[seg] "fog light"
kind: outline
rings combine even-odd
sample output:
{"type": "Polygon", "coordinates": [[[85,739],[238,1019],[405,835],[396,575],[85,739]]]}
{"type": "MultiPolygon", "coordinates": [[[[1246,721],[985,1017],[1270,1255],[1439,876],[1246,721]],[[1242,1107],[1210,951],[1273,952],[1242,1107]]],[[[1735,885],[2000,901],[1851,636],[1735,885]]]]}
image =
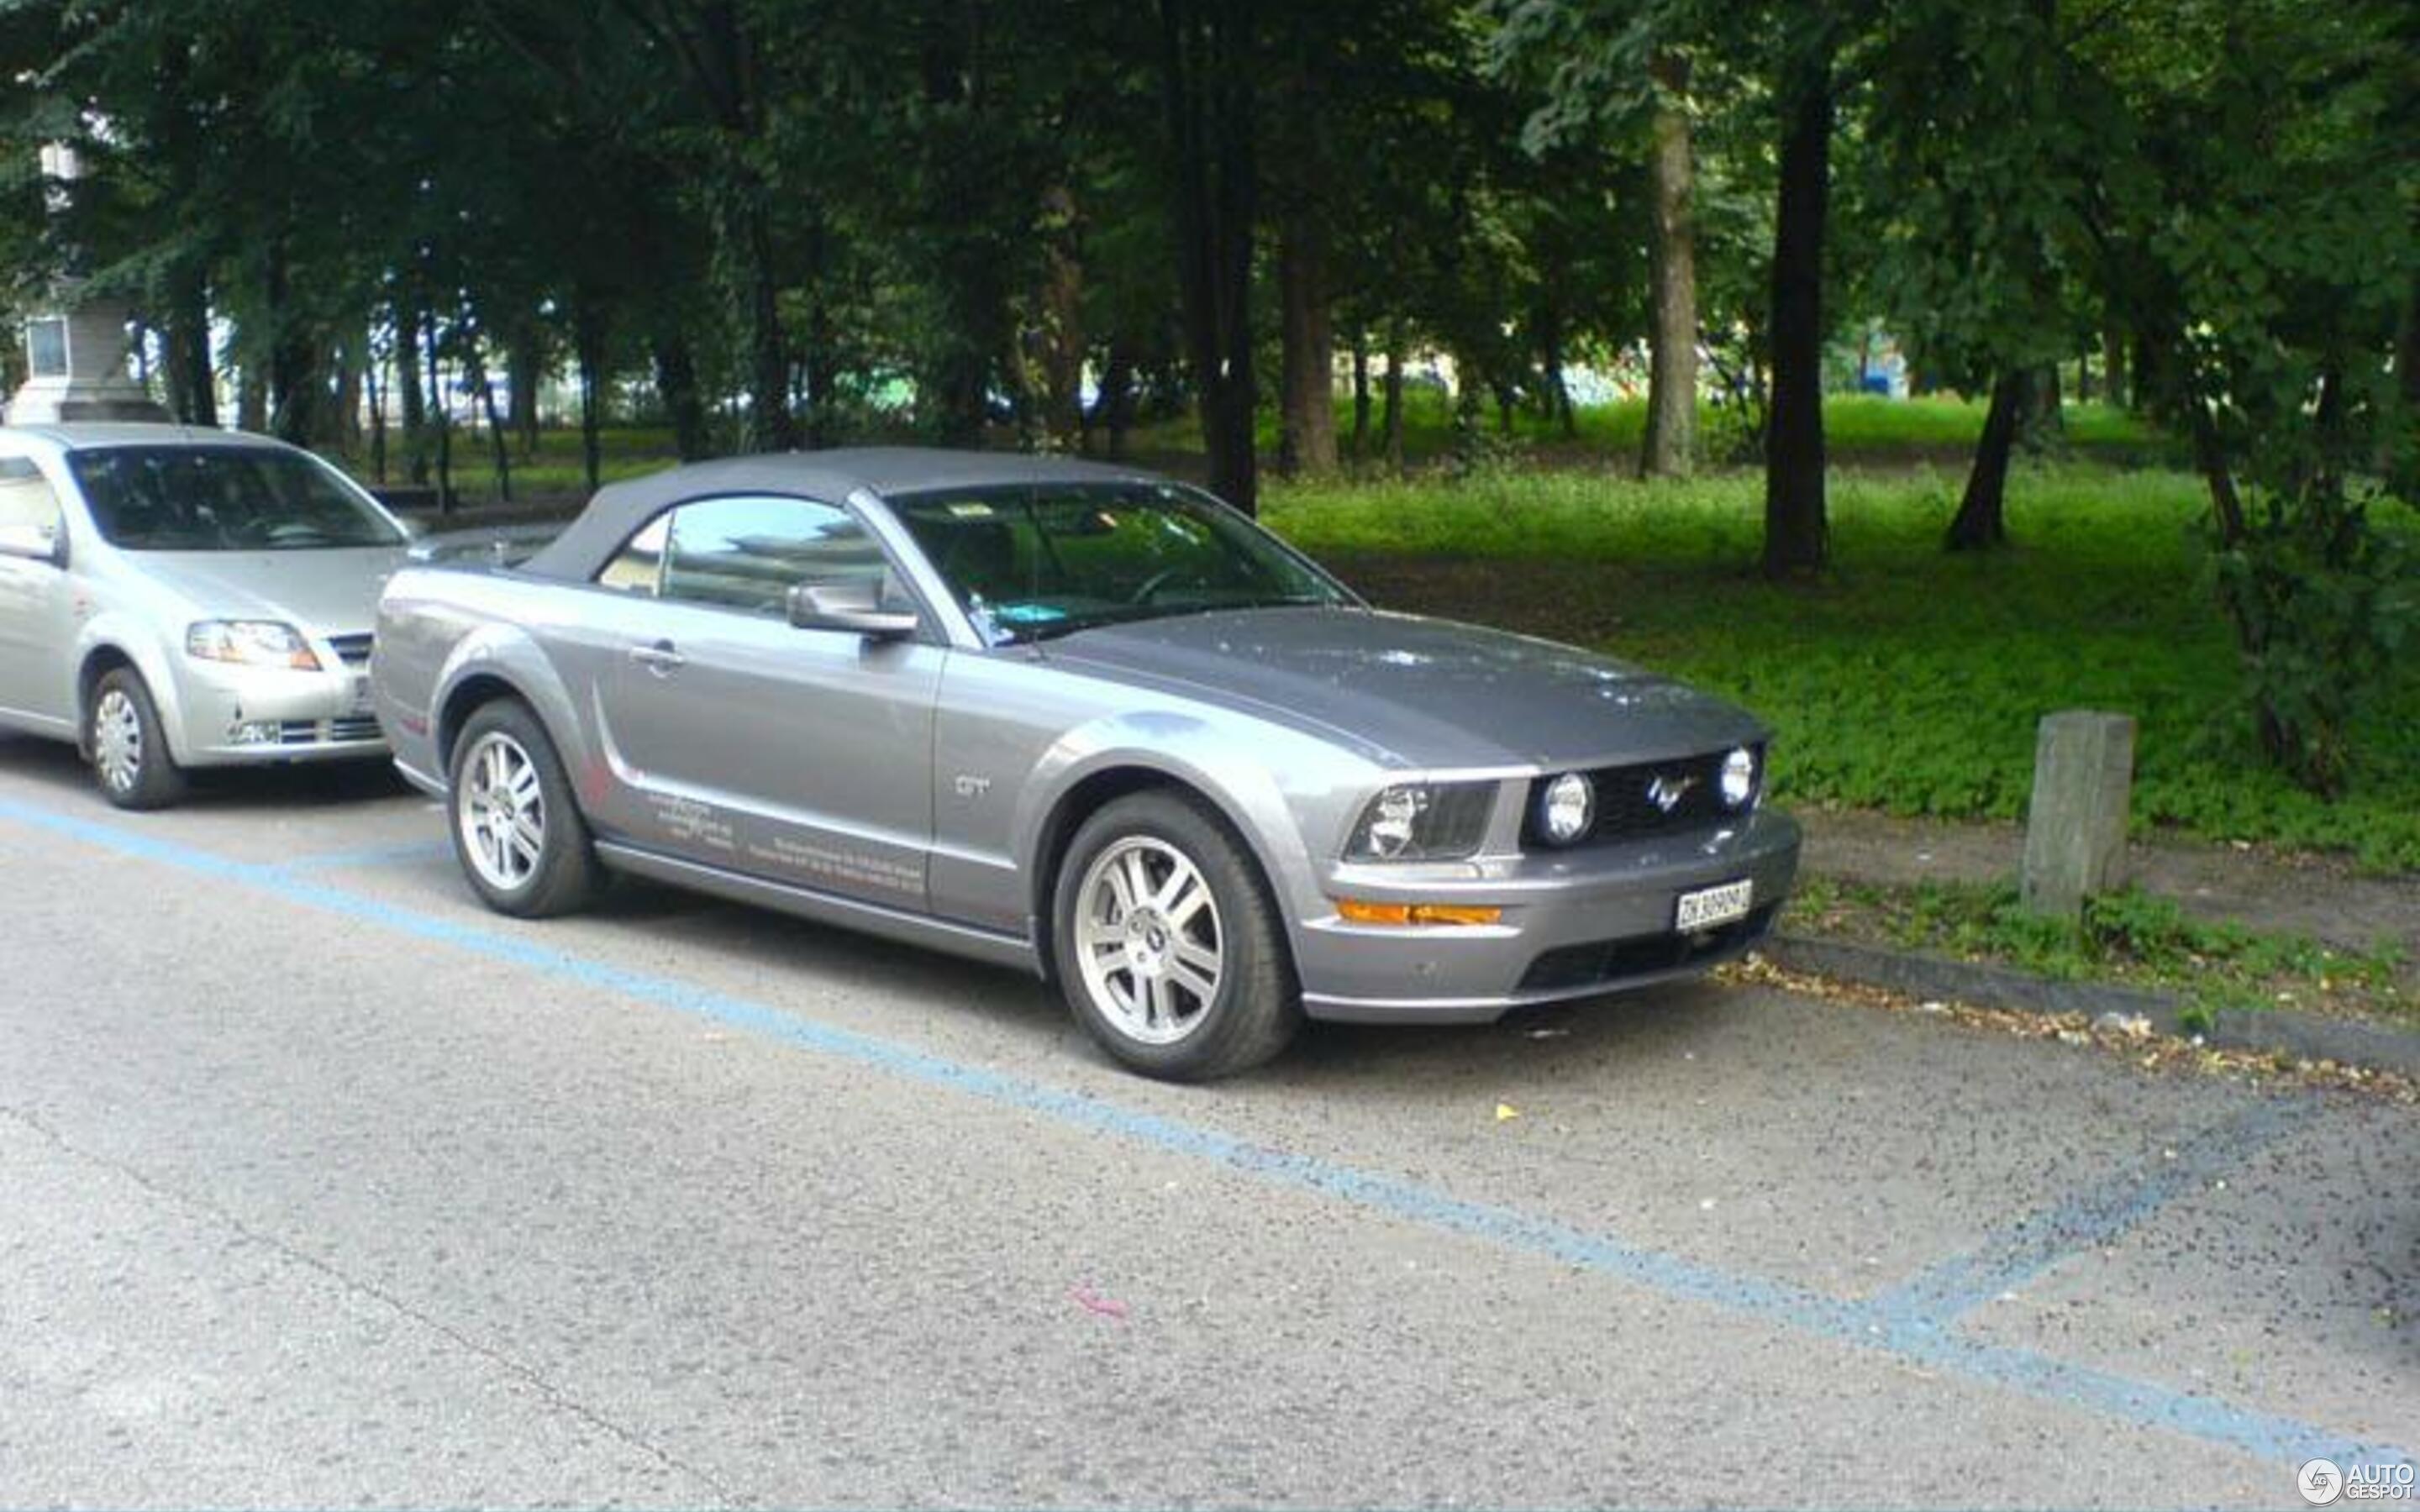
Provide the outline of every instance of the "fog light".
{"type": "Polygon", "coordinates": [[[1721,771],[1720,787],[1722,797],[1728,806],[1736,809],[1747,803],[1756,794],[1758,782],[1758,764],[1754,752],[1745,747],[1730,751],[1721,771]]]}
{"type": "Polygon", "coordinates": [[[1594,788],[1589,777],[1580,773],[1565,773],[1550,781],[1544,790],[1539,808],[1539,825],[1544,839],[1556,846],[1572,844],[1587,832],[1593,820],[1594,788]]]}
{"type": "Polygon", "coordinates": [[[1501,920],[1501,907],[1435,903],[1387,903],[1350,900],[1337,900],[1338,915],[1348,922],[1397,926],[1437,925],[1493,926],[1501,920]]]}

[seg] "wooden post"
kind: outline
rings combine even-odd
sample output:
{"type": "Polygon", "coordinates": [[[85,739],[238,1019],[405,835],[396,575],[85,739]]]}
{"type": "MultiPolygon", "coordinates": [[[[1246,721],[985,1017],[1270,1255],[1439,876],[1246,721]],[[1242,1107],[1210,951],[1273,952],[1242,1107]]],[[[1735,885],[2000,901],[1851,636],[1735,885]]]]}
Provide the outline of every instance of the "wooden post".
{"type": "Polygon", "coordinates": [[[2039,727],[2035,775],[2027,824],[2022,878],[2022,900],[2031,911],[2078,919],[2086,898],[2116,888],[2125,881],[2126,845],[2135,726],[2131,716],[2066,710],[2044,717],[2039,727]]]}

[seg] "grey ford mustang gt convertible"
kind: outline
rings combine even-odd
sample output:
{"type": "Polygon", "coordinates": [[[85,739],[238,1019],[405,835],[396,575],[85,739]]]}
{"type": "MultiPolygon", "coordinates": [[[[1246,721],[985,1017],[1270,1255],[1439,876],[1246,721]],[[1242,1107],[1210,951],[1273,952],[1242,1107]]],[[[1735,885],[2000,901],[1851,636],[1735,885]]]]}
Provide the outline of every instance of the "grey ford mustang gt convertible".
{"type": "Polygon", "coordinates": [[[1052,458],[871,449],[706,462],[606,487],[561,535],[520,565],[409,567],[386,587],[373,653],[374,707],[406,777],[446,800],[452,839],[472,887],[491,908],[531,918],[577,908],[608,867],[1046,974],[1112,1056],[1151,1075],[1205,1079],[1277,1054],[1302,1018],[1449,1023],[1661,980],[1739,953],[1769,925],[1794,876],[1799,831],[1762,803],[1766,732],[1728,704],[1617,661],[1530,638],[1375,610],[1304,557],[1206,494],[1135,471],[1052,458]]]}

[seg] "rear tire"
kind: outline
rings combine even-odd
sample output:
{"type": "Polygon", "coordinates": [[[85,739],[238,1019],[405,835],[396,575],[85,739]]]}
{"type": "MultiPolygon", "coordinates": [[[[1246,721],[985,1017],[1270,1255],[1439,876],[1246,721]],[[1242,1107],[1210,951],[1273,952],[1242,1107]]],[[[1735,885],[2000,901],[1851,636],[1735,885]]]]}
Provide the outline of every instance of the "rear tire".
{"type": "Polygon", "coordinates": [[[517,700],[498,699],[473,712],[457,741],[449,769],[448,826],[458,861],[473,890],[491,910],[520,918],[547,918],[576,911],[593,897],[599,871],[589,832],[554,747],[535,713],[517,700]]]}
{"type": "Polygon", "coordinates": [[[155,703],[141,675],[132,667],[120,666],[104,674],[96,685],[86,715],[84,740],[100,791],[113,805],[131,811],[164,808],[179,800],[187,791],[186,776],[174,761],[155,703]]]}
{"type": "Polygon", "coordinates": [[[1173,1081],[1211,1081],[1268,1061],[1287,1046],[1302,1022],[1298,993],[1282,929],[1256,862],[1220,816],[1197,800],[1171,791],[1150,791],[1117,799],[1089,817],[1072,841],[1052,888],[1054,957],[1061,990],[1078,1022],[1111,1057],[1143,1074],[1173,1081]]]}

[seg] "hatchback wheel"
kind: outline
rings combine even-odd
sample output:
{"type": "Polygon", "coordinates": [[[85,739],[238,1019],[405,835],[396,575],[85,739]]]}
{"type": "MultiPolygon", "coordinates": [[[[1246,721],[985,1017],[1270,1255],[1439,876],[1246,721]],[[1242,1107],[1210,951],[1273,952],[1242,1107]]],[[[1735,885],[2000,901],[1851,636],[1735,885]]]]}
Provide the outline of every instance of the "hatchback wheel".
{"type": "Polygon", "coordinates": [[[97,684],[86,716],[85,741],[100,790],[112,804],[126,810],[156,810],[176,802],[186,792],[186,779],[172,757],[156,706],[141,675],[129,666],[108,671],[97,684]]]}
{"type": "Polygon", "coordinates": [[[1259,1065],[1282,1050],[1297,1028],[1301,1011],[1284,941],[1255,861],[1217,814],[1174,793],[1151,791],[1105,806],[1080,827],[1069,849],[1054,889],[1055,962],[1062,991],[1079,1022],[1115,1058],[1143,1072],[1173,1080],[1208,1080],[1259,1065]]]}
{"type": "Polygon", "coordinates": [[[489,908],[516,917],[541,918],[575,911],[589,899],[598,871],[590,836],[574,800],[554,747],[533,712],[516,701],[499,700],[473,712],[456,744],[449,778],[450,826],[458,857],[473,888],[489,908]]]}

